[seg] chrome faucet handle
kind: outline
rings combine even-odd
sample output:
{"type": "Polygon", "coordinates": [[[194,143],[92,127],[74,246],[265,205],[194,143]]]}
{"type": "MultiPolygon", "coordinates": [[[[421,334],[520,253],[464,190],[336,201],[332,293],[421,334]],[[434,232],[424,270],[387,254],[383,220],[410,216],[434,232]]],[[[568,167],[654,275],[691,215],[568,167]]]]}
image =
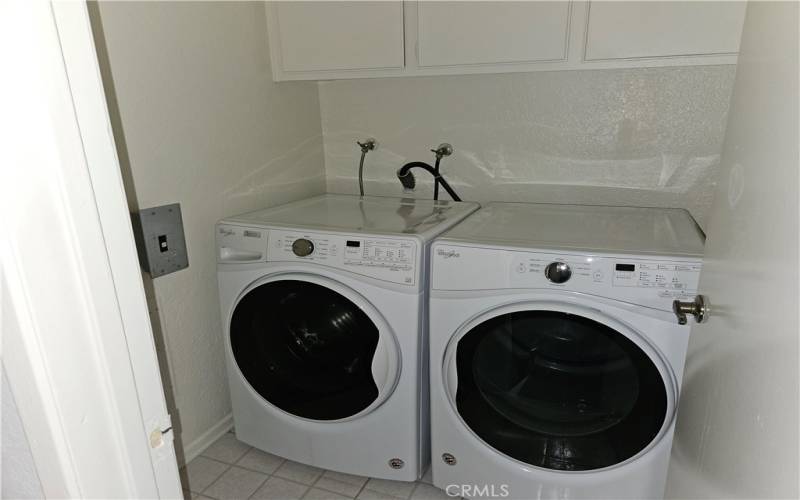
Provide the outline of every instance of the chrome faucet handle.
{"type": "Polygon", "coordinates": [[[438,160],[445,156],[449,156],[455,151],[452,145],[448,143],[442,143],[435,149],[431,149],[430,151],[435,153],[438,160]]]}
{"type": "Polygon", "coordinates": [[[677,300],[673,301],[673,311],[677,318],[679,324],[683,325],[687,324],[687,314],[694,316],[696,323],[702,323],[708,320],[710,309],[709,303],[703,295],[697,295],[692,302],[684,302],[677,300]]]}
{"type": "Polygon", "coordinates": [[[362,153],[366,153],[373,150],[377,147],[378,144],[375,138],[368,138],[363,140],[363,142],[357,140],[356,142],[358,146],[360,146],[362,153]]]}

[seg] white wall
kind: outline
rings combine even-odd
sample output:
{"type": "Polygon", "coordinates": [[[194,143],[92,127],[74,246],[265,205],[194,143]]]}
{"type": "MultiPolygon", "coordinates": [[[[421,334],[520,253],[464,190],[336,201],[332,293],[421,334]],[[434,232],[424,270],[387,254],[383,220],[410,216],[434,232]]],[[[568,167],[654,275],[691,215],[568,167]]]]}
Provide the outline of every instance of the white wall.
{"type": "MultiPolygon", "coordinates": [[[[730,66],[579,71],[320,82],[320,99],[328,191],[357,193],[357,138],[375,136],[380,148],[367,156],[365,182],[368,194],[398,195],[403,192],[394,172],[407,161],[434,161],[428,149],[449,141],[457,152],[441,164],[447,178],[464,199],[679,207],[688,208],[703,225],[712,197],[735,68],[730,66]]],[[[430,197],[429,176],[421,171],[417,178],[427,184],[417,188],[416,196],[430,197]]]]}
{"type": "Polygon", "coordinates": [[[181,204],[189,257],[189,268],[145,283],[149,293],[151,313],[159,342],[162,368],[168,366],[168,397],[177,408],[178,438],[190,456],[210,430],[220,430],[230,412],[217,292],[213,224],[225,216],[289,201],[324,191],[325,185],[317,85],[313,83],[274,84],[271,79],[264,8],[262,3],[204,2],[105,2],[90,7],[102,67],[110,71],[113,84],[106,78],[106,88],[131,209],[177,202],[181,204]]]}
{"type": "Polygon", "coordinates": [[[698,498],[798,498],[800,469],[798,438],[800,379],[798,372],[798,207],[799,155],[798,24],[800,7],[797,2],[748,2],[739,61],[722,158],[719,185],[709,218],[709,232],[699,290],[712,302],[708,323],[692,326],[667,489],[667,498],[683,499],[698,498]]]}
{"type": "Polygon", "coordinates": [[[36,468],[28,440],[26,436],[13,394],[7,381],[4,367],[0,372],[2,379],[2,409],[1,413],[2,451],[0,459],[2,463],[0,497],[8,499],[40,499],[44,497],[40,480],[36,468]]]}

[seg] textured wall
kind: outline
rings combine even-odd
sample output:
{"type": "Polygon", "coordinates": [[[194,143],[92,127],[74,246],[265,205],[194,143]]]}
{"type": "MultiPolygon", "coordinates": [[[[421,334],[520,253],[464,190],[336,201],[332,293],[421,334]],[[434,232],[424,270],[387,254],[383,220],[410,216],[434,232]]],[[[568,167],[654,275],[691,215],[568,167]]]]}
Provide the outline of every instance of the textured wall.
{"type": "Polygon", "coordinates": [[[109,103],[131,208],[181,202],[190,266],[185,270],[146,283],[163,367],[168,365],[168,400],[177,407],[179,439],[186,447],[230,413],[216,281],[214,222],[225,216],[292,200],[325,191],[317,85],[313,83],[274,84],[271,78],[263,3],[201,2],[107,2],[93,7],[93,21],[102,66],[112,74],[113,86],[106,80],[109,103]]]}
{"type": "Polygon", "coordinates": [[[37,499],[44,498],[41,485],[27,437],[23,428],[22,423],[13,394],[8,383],[3,369],[0,373],[2,377],[2,442],[2,455],[0,459],[2,463],[2,477],[0,494],[3,499],[37,499]]]}
{"type": "MultiPolygon", "coordinates": [[[[397,195],[402,192],[394,171],[404,163],[413,160],[434,161],[429,149],[444,141],[454,145],[456,153],[443,161],[443,171],[462,197],[469,200],[525,201],[679,207],[689,209],[702,224],[711,201],[734,74],[735,66],[576,71],[321,82],[320,97],[328,190],[332,192],[355,192],[358,155],[355,139],[374,135],[381,146],[367,157],[365,186],[370,194],[397,195]]],[[[417,189],[417,196],[430,197],[429,176],[421,174],[417,177],[427,183],[417,189]]]]}

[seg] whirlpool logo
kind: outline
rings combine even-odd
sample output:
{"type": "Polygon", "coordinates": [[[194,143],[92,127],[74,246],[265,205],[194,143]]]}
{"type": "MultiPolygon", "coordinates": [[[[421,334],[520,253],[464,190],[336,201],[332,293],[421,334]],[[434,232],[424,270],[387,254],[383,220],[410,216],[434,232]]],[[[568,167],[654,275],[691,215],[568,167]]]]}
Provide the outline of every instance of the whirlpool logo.
{"type": "Polygon", "coordinates": [[[456,258],[460,258],[461,254],[455,250],[450,249],[446,249],[438,248],[436,254],[439,256],[445,258],[443,259],[456,258]]]}

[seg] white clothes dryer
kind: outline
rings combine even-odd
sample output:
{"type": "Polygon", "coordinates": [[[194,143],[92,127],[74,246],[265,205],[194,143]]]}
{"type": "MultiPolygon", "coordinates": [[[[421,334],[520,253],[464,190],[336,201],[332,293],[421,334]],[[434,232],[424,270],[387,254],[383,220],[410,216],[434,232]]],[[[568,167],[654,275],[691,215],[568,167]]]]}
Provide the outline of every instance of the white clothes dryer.
{"type": "Polygon", "coordinates": [[[222,220],[216,227],[219,287],[228,376],[237,438],[259,449],[306,464],[351,474],[408,481],[418,479],[429,459],[429,441],[427,371],[427,331],[428,247],[433,237],[452,226],[479,207],[473,203],[333,195],[326,195],[222,220]]]}
{"type": "Polygon", "coordinates": [[[433,483],[451,494],[470,498],[497,497],[528,499],[662,498],[663,494],[690,326],[680,325],[672,310],[672,301],[692,298],[696,291],[705,236],[688,213],[683,210],[498,203],[486,206],[434,242],[432,249],[430,324],[433,483]]]}

